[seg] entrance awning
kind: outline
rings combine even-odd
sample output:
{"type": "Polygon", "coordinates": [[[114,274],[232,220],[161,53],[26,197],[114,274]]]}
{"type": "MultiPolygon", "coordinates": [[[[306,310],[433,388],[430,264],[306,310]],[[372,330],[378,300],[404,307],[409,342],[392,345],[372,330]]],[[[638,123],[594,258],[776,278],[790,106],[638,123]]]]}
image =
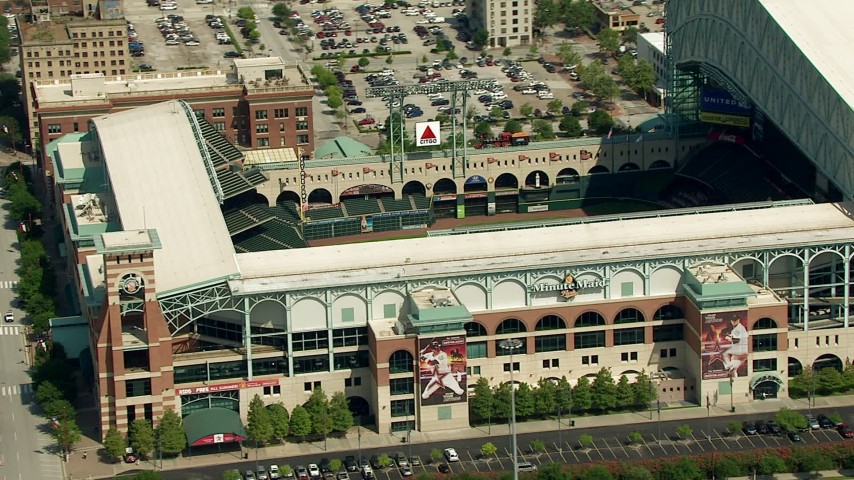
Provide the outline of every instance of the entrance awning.
{"type": "Polygon", "coordinates": [[[759,373],[753,377],[750,382],[750,389],[752,390],[758,385],[765,382],[773,382],[782,387],[785,383],[778,375],[771,373],[759,373]]]}
{"type": "Polygon", "coordinates": [[[189,446],[195,446],[234,442],[246,440],[247,434],[241,422],[239,413],[229,409],[216,407],[196,411],[183,418],[183,424],[189,446]]]}

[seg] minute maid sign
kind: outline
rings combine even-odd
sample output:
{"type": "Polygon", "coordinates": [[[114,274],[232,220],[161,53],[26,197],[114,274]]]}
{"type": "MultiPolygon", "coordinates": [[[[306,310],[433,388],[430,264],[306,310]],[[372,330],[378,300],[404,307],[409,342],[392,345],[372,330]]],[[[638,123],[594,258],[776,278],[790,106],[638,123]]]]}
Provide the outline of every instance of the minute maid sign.
{"type": "Polygon", "coordinates": [[[581,280],[577,279],[571,274],[567,274],[562,283],[553,284],[539,283],[531,287],[531,291],[536,293],[543,292],[559,292],[560,296],[566,299],[572,299],[580,293],[586,290],[604,288],[608,283],[606,279],[590,280],[581,280]]]}

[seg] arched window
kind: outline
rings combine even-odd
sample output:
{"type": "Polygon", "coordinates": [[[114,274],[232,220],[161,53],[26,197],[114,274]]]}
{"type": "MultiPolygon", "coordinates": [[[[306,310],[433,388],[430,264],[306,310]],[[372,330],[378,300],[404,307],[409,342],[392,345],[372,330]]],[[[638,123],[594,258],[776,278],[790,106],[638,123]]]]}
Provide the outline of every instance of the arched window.
{"type": "Polygon", "coordinates": [[[606,323],[603,317],[599,313],[591,311],[581,313],[576,320],[574,326],[576,328],[583,327],[600,326],[604,326],[606,323]]]}
{"type": "Polygon", "coordinates": [[[466,333],[467,337],[474,337],[487,336],[487,332],[484,326],[477,322],[467,322],[464,326],[466,333]]]}
{"type": "Polygon", "coordinates": [[[527,330],[524,324],[518,319],[510,318],[500,323],[496,330],[496,335],[507,334],[511,334],[523,332],[526,332],[527,330]]]}
{"type": "Polygon", "coordinates": [[[389,369],[391,374],[413,372],[414,368],[414,358],[410,352],[403,350],[398,350],[392,354],[389,360],[389,369]]]}
{"type": "Polygon", "coordinates": [[[678,306],[672,304],[668,304],[663,306],[658,309],[654,315],[653,320],[666,320],[684,318],[684,314],[678,306]]]}
{"type": "Polygon", "coordinates": [[[546,315],[539,320],[535,328],[536,331],[541,331],[561,329],[565,329],[566,325],[563,319],[556,315],[546,315]]]}
{"type": "Polygon", "coordinates": [[[642,322],[644,321],[644,314],[637,309],[633,308],[625,308],[619,312],[616,316],[614,320],[614,324],[620,324],[642,322]]]}
{"type": "Polygon", "coordinates": [[[778,328],[776,321],[768,317],[764,317],[756,321],[753,326],[753,330],[774,329],[778,328]]]}

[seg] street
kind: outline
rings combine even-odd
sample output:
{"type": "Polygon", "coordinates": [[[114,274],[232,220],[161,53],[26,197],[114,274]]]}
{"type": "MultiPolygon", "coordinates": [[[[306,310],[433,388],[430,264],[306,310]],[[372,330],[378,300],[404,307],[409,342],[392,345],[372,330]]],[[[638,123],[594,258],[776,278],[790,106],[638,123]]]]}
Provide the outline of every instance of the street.
{"type": "Polygon", "coordinates": [[[50,480],[62,478],[60,458],[57,454],[55,441],[46,433],[44,419],[32,414],[30,409],[34,406],[28,371],[29,365],[24,364],[25,356],[23,349],[26,341],[21,323],[22,312],[11,306],[15,296],[14,288],[17,284],[16,268],[19,255],[14,223],[8,220],[9,202],[0,198],[0,209],[3,213],[4,228],[0,230],[0,247],[3,253],[0,257],[0,308],[4,312],[12,309],[16,322],[0,325],[0,480],[21,480],[37,478],[50,480]]]}
{"type": "MultiPolygon", "coordinates": [[[[569,428],[565,418],[561,431],[555,430],[533,434],[518,434],[519,462],[527,461],[539,465],[557,462],[567,464],[606,461],[629,461],[663,457],[790,446],[794,443],[787,436],[757,435],[727,436],[727,426],[730,422],[762,419],[769,420],[771,415],[758,416],[734,415],[695,419],[687,421],[648,422],[631,426],[613,426],[589,429],[569,428]],[[694,429],[689,439],[679,439],[676,434],[677,427],[686,423],[694,429]],[[577,440],[581,434],[591,435],[594,441],[589,448],[581,448],[577,440]],[[642,433],[642,442],[631,445],[627,435],[634,431],[642,433]],[[531,443],[538,440],[545,444],[545,452],[532,453],[531,443]]],[[[494,472],[512,470],[512,458],[509,435],[495,436],[488,438],[499,450],[493,458],[483,459],[480,450],[486,439],[458,440],[451,442],[407,445],[403,442],[379,448],[373,447],[344,452],[324,452],[322,444],[317,444],[317,454],[310,456],[301,456],[273,459],[262,459],[257,463],[267,466],[272,464],[296,466],[320,462],[321,458],[342,459],[346,455],[371,457],[385,453],[391,456],[396,452],[419,458],[423,464],[412,468],[415,475],[425,472],[436,473],[438,464],[431,464],[431,450],[436,449],[455,448],[461,461],[448,464],[452,472],[494,472]]],[[[256,468],[254,451],[249,453],[250,460],[220,465],[181,470],[163,471],[166,480],[220,480],[224,470],[237,468],[242,471],[256,468]]],[[[834,430],[817,430],[803,433],[801,444],[812,444],[842,441],[841,436],[834,430]]],[[[390,468],[375,471],[377,480],[402,480],[397,469],[390,468]]],[[[848,424],[854,416],[854,408],[844,408],[837,411],[848,424]]],[[[350,479],[357,480],[361,478],[358,473],[350,473],[350,479]]]]}

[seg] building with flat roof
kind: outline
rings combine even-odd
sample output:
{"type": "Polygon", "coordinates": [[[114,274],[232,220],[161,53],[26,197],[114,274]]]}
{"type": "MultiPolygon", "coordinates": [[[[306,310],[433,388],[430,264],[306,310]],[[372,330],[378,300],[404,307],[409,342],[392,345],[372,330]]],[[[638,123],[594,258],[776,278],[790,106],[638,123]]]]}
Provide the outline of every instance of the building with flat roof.
{"type": "Polygon", "coordinates": [[[621,31],[629,27],[640,28],[640,14],[636,13],[632,8],[631,2],[624,0],[594,0],[590,2],[593,4],[597,22],[600,28],[610,28],[614,30],[621,31]]]}
{"type": "Polygon", "coordinates": [[[650,99],[654,105],[663,105],[666,97],[666,91],[669,79],[669,73],[665,48],[665,36],[664,32],[648,32],[638,34],[637,39],[637,61],[645,60],[651,64],[655,73],[655,98],[650,99]]]}
{"type": "Polygon", "coordinates": [[[533,36],[533,29],[532,22],[535,3],[531,0],[467,0],[466,7],[470,31],[475,32],[481,28],[488,31],[490,35],[486,47],[512,47],[529,44],[533,36]]]}
{"type": "MultiPolygon", "coordinates": [[[[468,421],[468,397],[477,378],[487,378],[493,386],[508,381],[512,371],[529,383],[566,376],[573,383],[608,366],[615,377],[652,373],[662,402],[697,401],[709,397],[735,405],[788,394],[787,380],[805,368],[840,367],[854,351],[849,325],[854,221],[848,204],[816,204],[800,201],[653,212],[523,226],[437,232],[422,238],[304,248],[236,250],[236,233],[263,224],[266,232],[256,242],[276,242],[276,233],[291,224],[235,199],[255,194],[271,177],[259,168],[245,166],[243,154],[228,143],[185,101],[171,101],[91,118],[88,132],[65,135],[49,144],[74,289],[88,324],[103,431],[112,426],[124,431],[135,418],[157,419],[168,408],[188,417],[214,406],[232,412],[220,428],[234,430],[234,421],[246,418],[249,402],[257,393],[267,402],[282,402],[289,409],[306,401],[314,389],[345,393],[353,413],[380,431],[446,431],[468,421]],[[523,344],[511,363],[499,342],[517,338],[523,344]]],[[[252,165],[266,163],[257,153],[252,165]]]]}
{"type": "MultiPolygon", "coordinates": [[[[197,115],[207,119],[212,127],[231,143],[247,149],[288,148],[310,156],[314,149],[312,114],[313,88],[301,67],[295,64],[286,64],[279,56],[254,59],[235,59],[230,67],[219,70],[193,70],[165,73],[134,73],[125,75],[83,74],[55,80],[35,80],[31,88],[41,137],[46,144],[68,133],[88,131],[90,118],[180,97],[189,103],[197,115]]],[[[45,168],[50,173],[51,164],[46,156],[45,168]]]]}

